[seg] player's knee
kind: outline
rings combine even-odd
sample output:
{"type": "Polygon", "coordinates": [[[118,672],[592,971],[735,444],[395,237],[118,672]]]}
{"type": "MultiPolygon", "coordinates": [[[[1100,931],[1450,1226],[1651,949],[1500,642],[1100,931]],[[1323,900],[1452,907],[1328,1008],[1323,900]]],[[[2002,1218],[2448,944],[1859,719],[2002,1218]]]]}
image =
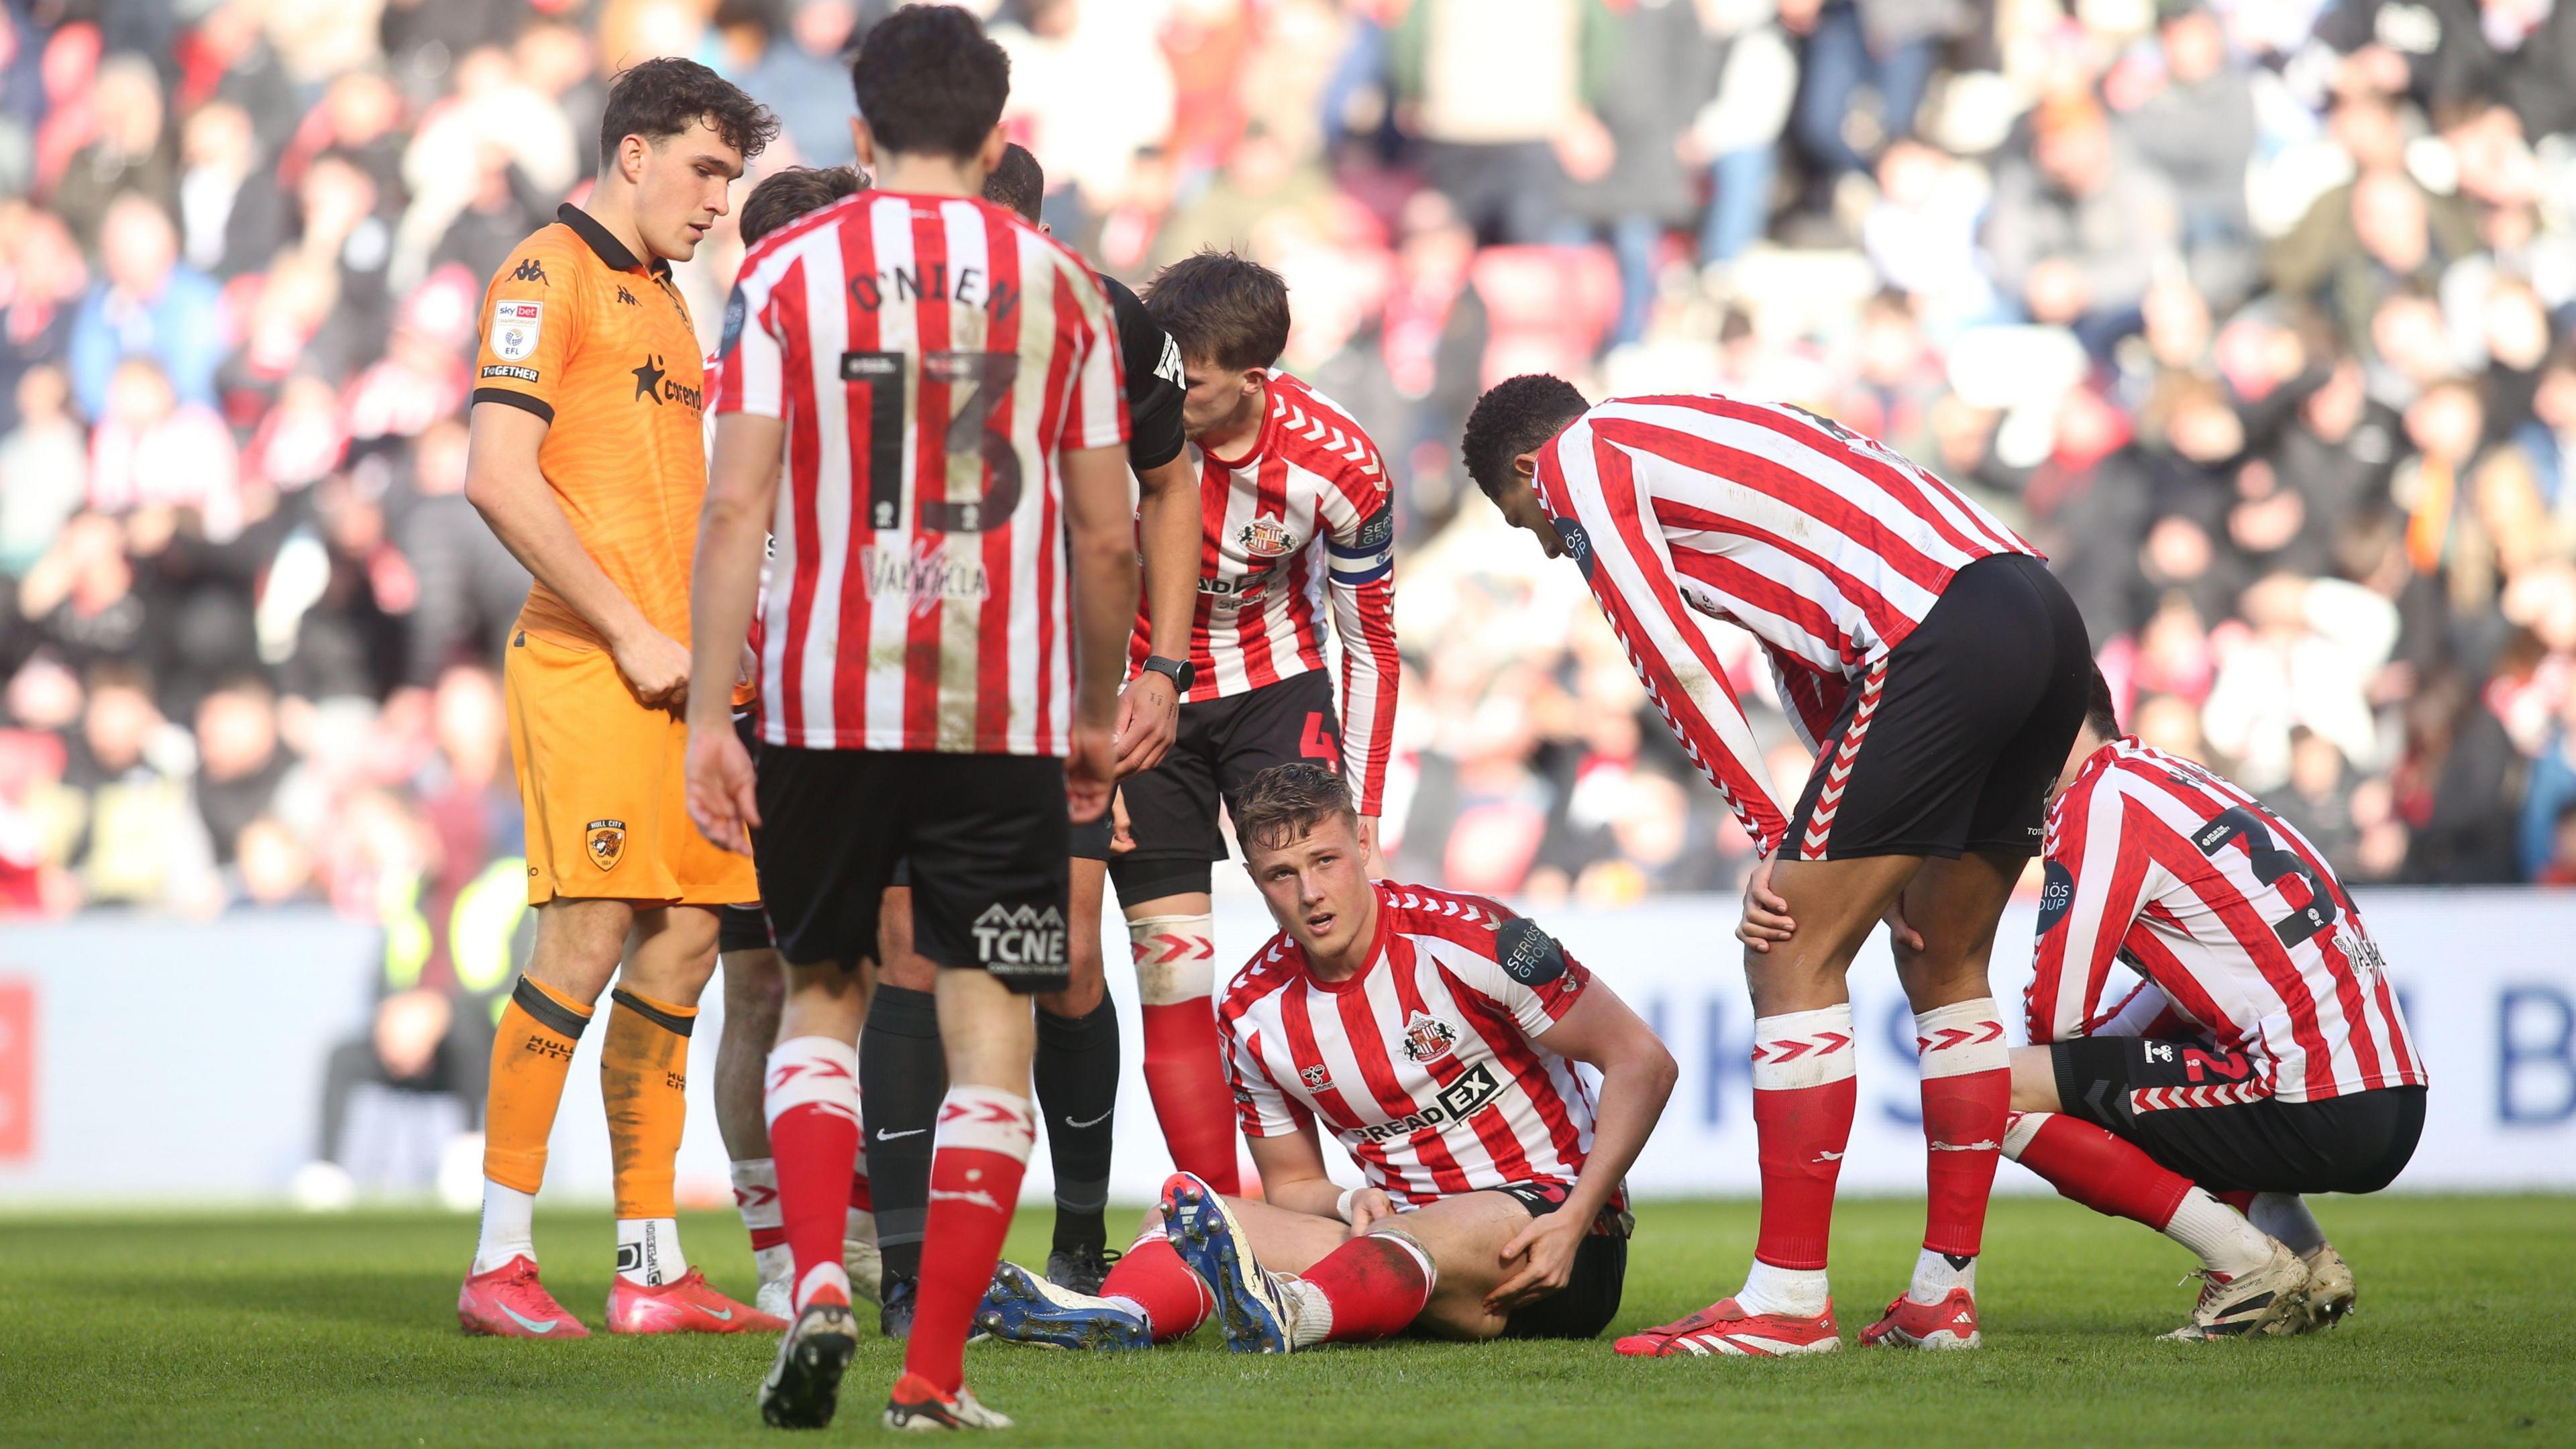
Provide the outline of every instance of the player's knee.
{"type": "Polygon", "coordinates": [[[1098,1009],[1105,997],[1105,987],[1098,951],[1094,949],[1088,972],[1083,969],[1078,952],[1072,962],[1068,987],[1061,991],[1039,995],[1037,999],[1040,1008],[1055,1016],[1076,1019],[1087,1017],[1098,1009]]]}
{"type": "Polygon", "coordinates": [[[2011,1084],[2011,1110],[2018,1112],[2054,1112],[2062,1109],[2055,1078],[2053,1053],[2045,1046],[2014,1047],[2010,1054],[2011,1084]]]}
{"type": "Polygon", "coordinates": [[[1482,1306],[1483,1293],[1493,1286],[1460,1283],[1454,1289],[1447,1283],[1435,1294],[1413,1326],[1440,1337],[1464,1341],[1486,1341],[1500,1336],[1509,1322],[1508,1316],[1488,1313],[1482,1306]]]}

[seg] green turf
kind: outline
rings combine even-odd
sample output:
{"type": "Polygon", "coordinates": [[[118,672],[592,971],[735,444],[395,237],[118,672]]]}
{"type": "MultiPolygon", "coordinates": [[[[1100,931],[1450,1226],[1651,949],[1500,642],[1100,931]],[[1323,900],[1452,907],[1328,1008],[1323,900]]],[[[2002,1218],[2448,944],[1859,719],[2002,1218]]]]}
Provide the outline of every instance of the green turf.
{"type": "MultiPolygon", "coordinates": [[[[1714,1449],[1753,1433],[1775,1443],[2376,1445],[2576,1443],[2576,1199],[2395,1197],[2324,1202],[2320,1213],[2358,1272],[2361,1310],[2343,1329],[2315,1338],[2189,1346],[2151,1341],[2188,1309],[2181,1251],[2140,1229],[2055,1201],[1999,1201],[1981,1271],[1987,1348],[1971,1355],[1858,1352],[1805,1361],[1621,1360],[1600,1343],[1461,1345],[1408,1342],[1267,1360],[1226,1356],[1207,1332],[1186,1346],[1100,1359],[991,1345],[971,1349],[968,1370],[981,1397],[1020,1419],[1023,1444],[1659,1444],[1714,1449]]],[[[450,1308],[473,1225],[457,1216],[367,1214],[320,1218],[279,1215],[0,1219],[0,1443],[690,1445],[764,1439],[752,1396],[775,1340],[747,1337],[533,1343],[463,1337],[450,1308]]],[[[1620,1328],[1676,1317],[1739,1280],[1755,1224],[1749,1204],[1647,1204],[1620,1328]]],[[[1835,1254],[1848,1340],[1909,1271],[1920,1205],[1859,1200],[1840,1210],[1835,1254]]],[[[606,1286],[607,1225],[598,1214],[541,1217],[550,1284],[593,1323],[606,1286]]],[[[871,1436],[897,1351],[871,1340],[853,1368],[833,1437],[871,1436]]],[[[748,1252],[727,1216],[690,1219],[687,1241],[723,1284],[748,1293],[748,1252]]],[[[1019,1223],[1014,1249],[1040,1251],[1046,1219],[1032,1212],[1019,1223]]]]}

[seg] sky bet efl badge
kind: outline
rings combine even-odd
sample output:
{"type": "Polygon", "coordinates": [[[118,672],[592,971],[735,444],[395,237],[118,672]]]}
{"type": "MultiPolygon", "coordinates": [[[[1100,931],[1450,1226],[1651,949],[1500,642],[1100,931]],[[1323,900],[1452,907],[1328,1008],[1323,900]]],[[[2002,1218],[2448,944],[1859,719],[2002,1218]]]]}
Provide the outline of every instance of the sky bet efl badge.
{"type": "Polygon", "coordinates": [[[593,864],[605,872],[613,869],[621,858],[626,836],[626,827],[622,820],[605,819],[589,822],[586,834],[586,851],[593,864]]]}
{"type": "Polygon", "coordinates": [[[495,355],[507,361],[522,361],[535,353],[541,333],[543,303],[534,301],[505,301],[496,302],[489,342],[495,355]]]}

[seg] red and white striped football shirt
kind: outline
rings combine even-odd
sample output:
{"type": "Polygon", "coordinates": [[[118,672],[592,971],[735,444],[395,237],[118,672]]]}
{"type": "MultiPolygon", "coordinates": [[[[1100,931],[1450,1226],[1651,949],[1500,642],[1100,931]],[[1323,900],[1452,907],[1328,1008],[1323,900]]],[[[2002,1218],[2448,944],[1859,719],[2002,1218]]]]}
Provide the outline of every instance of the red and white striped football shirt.
{"type": "MultiPolygon", "coordinates": [[[[1342,654],[1339,707],[1344,771],[1362,816],[1380,813],[1393,729],[1400,668],[1392,622],[1392,494],[1373,442],[1339,407],[1294,377],[1274,371],[1267,376],[1268,413],[1251,448],[1235,459],[1199,454],[1203,523],[1202,566],[1190,647],[1196,675],[1189,702],[1229,697],[1326,667],[1323,626],[1327,605],[1342,654]]],[[[1140,610],[1131,646],[1131,673],[1149,654],[1150,622],[1140,610]]]]}
{"type": "Polygon", "coordinates": [[[1524,920],[1498,945],[1497,929],[1519,919],[1488,899],[1380,882],[1378,934],[1368,964],[1350,978],[1326,983],[1310,974],[1302,949],[1285,932],[1273,938],[1233,980],[1218,1014],[1242,1131],[1257,1138],[1299,1131],[1301,1115],[1319,1118],[1359,1162],[1369,1181],[1399,1202],[1416,1203],[1523,1182],[1574,1183],[1593,1144],[1594,1104],[1591,1089],[1569,1060],[1545,1049],[1542,1037],[1581,997],[1590,973],[1524,920]]]}
{"type": "Polygon", "coordinates": [[[2244,1096],[2272,1095],[2297,1102],[2428,1081],[2381,959],[2353,902],[2313,845],[2241,789],[2190,762],[2141,745],[2133,737],[2106,745],[2089,758],[2049,811],[2035,976],[2025,1001],[2030,1040],[2043,1043],[2086,1035],[2105,1024],[2123,1003],[2108,998],[2115,958],[2147,977],[2189,1021],[2256,1062],[2259,1076],[2243,1084],[2211,1083],[2244,1096]]]}
{"type": "Polygon", "coordinates": [[[762,739],[789,747],[1060,755],[1067,751],[1072,677],[1070,610],[1058,461],[1062,451],[1123,445],[1128,429],[1115,324],[1107,296],[1082,259],[1002,209],[979,200],[867,191],[811,213],[767,236],[747,254],[726,317],[716,410],[776,417],[786,422],[786,472],[771,530],[776,554],[761,606],[762,739]]]}
{"type": "Polygon", "coordinates": [[[1981,557],[2037,551],[1951,486],[1884,446],[1796,408],[1702,394],[1614,399],[1591,409],[1541,451],[1535,489],[1667,722],[1767,855],[1785,834],[1788,813],[1773,796],[1758,745],[1729,684],[1703,617],[1739,624],[1763,644],[1794,725],[1812,750],[1829,733],[1850,687],[1914,631],[1958,571],[1981,557]]]}

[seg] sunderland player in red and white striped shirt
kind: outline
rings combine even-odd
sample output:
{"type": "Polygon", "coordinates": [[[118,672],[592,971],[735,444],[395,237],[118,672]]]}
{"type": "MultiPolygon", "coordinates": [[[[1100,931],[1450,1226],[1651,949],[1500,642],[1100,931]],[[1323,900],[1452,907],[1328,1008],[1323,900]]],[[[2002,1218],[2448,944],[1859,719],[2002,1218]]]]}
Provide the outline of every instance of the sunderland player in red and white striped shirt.
{"type": "Polygon", "coordinates": [[[1002,150],[1008,59],[964,10],[916,5],[873,27],[853,63],[857,148],[879,185],[783,228],[749,251],[727,312],[715,469],[702,520],[692,612],[700,677],[724,678],[751,622],[765,527],[777,543],[763,614],[761,761],[757,777],[717,695],[689,700],[688,808],[702,832],[732,850],[752,848],[789,989],[766,1096],[798,1311],[761,1394],[764,1418],[784,1428],[827,1424],[857,1338],[841,1234],[859,1131],[856,1046],[884,888],[900,860],[914,869],[914,945],[933,962],[949,1049],[914,1327],[885,1417],[889,1427],[1007,1426],[962,1388],[962,1343],[1011,1217],[1034,1129],[1027,1091],[1034,1026],[1026,994],[1063,987],[1069,825],[1107,807],[1119,655],[1138,589],[1123,450],[1128,428],[1109,301],[1080,259],[977,194],[1002,150]]]}
{"type": "Polygon", "coordinates": [[[2013,1051],[2014,1108],[2004,1150],[2078,1202],[2152,1226],[2201,1255],[2206,1281],[2191,1322],[2169,1338],[2296,1332],[2337,1321],[2353,1304],[2352,1276],[2298,1196],[2314,1192],[2371,1193],[2391,1183],[2410,1158],[2423,1124],[2428,1077],[2381,958],[2354,903],[2313,845],[2251,796],[2202,767],[2120,736],[2108,685],[2096,674],[2085,726],[2065,761],[2047,823],[2044,894],[2027,1013],[2031,1046],[2013,1051]],[[2115,961],[2145,980],[2123,996],[2112,979],[2115,961]]]}
{"type": "MultiPolygon", "coordinates": [[[[792,1314],[792,1260],[786,1242],[763,1102],[766,1058],[776,1039],[784,985],[763,910],[754,903],[725,905],[719,912],[718,944],[724,979],[724,1015],[716,1062],[714,1098],[718,1128],[727,1151],[735,1199],[754,1251],[760,1284],[755,1303],[762,1312],[785,1318],[792,1314]]],[[[851,166],[829,168],[786,167],[764,176],[741,205],[737,225],[746,248],[799,217],[867,188],[867,178],[851,166]]],[[[854,1167],[844,1255],[858,1292],[877,1291],[872,1207],[863,1149],[854,1167]]],[[[750,750],[759,710],[756,698],[735,705],[735,729],[750,750]]],[[[757,685],[760,634],[755,617],[738,683],[757,685]]],[[[710,395],[721,394],[724,358],[712,355],[705,361],[705,389],[710,395]]],[[[711,449],[716,415],[705,415],[711,449]]]]}
{"type": "Polygon", "coordinates": [[[1274,272],[1233,255],[1209,252],[1167,266],[1146,289],[1145,306],[1173,337],[1186,380],[1182,423],[1196,459],[1203,524],[1197,602],[1186,660],[1153,656],[1142,615],[1130,646],[1131,671],[1171,673],[1181,690],[1179,736],[1159,765],[1125,780],[1120,793],[1134,846],[1109,866],[1128,925],[1144,1016],[1145,1076],[1175,1164],[1229,1193],[1237,1187],[1237,1147],[1219,1075],[1211,999],[1215,986],[1210,865],[1227,855],[1219,813],[1262,768],[1308,759],[1346,774],[1372,850],[1390,750],[1399,668],[1392,622],[1392,498],[1377,448],[1340,408],[1275,367],[1291,327],[1286,285],[1274,272]],[[1327,624],[1341,648],[1339,709],[1326,655],[1327,624]]]}
{"type": "Polygon", "coordinates": [[[1524,375],[1487,392],[1469,419],[1462,450],[1468,471],[1509,520],[1577,564],[1672,730],[1759,843],[1740,936],[1756,1015],[1752,1086],[1764,1193],[1755,1262],[1742,1291],[1678,1322],[1620,1341],[1621,1353],[1672,1355],[1706,1344],[1759,1355],[1838,1349],[1825,1268],[1834,1186],[1855,1110],[1853,1028],[1844,976],[1855,951],[1884,916],[1916,1022],[1929,1161],[1927,1230],[1912,1282],[1862,1342],[1929,1347],[1975,1346],[1974,1269],[2010,1091],[2002,1022],[1986,981],[1993,931],[2014,883],[2039,847],[2049,773],[2080,725],[2091,659],[2073,603],[2027,544],[1956,490],[1882,446],[1804,411],[1707,395],[1624,398],[1593,407],[1562,380],[1524,375]],[[1744,627],[1762,644],[1794,725],[1819,756],[1793,808],[1773,799],[1756,742],[1708,633],[1716,621],[1744,627]]]}
{"type": "Polygon", "coordinates": [[[1621,1182],[1659,1117],[1676,1072],[1650,1028],[1538,927],[1486,899],[1372,881],[1347,781],[1312,763],[1266,769],[1241,792],[1236,818],[1249,872],[1282,929],[1232,982],[1221,1010],[1233,1100],[1262,1182],[1263,1202],[1227,1196],[1187,1172],[1168,1180],[1159,1210],[1095,1298],[1078,1297],[1004,1264],[978,1315],[979,1326],[1001,1339],[1071,1347],[1138,1347],[1188,1334],[1213,1313],[1235,1351],[1282,1352],[1382,1337],[1410,1326],[1451,1338],[1594,1337],[1616,1316],[1630,1226],[1621,1182]],[[1343,1189],[1327,1177],[1316,1128],[1320,1120],[1363,1168],[1365,1185],[1343,1189]],[[1597,1099],[1576,1064],[1600,1072],[1597,1099]]]}

